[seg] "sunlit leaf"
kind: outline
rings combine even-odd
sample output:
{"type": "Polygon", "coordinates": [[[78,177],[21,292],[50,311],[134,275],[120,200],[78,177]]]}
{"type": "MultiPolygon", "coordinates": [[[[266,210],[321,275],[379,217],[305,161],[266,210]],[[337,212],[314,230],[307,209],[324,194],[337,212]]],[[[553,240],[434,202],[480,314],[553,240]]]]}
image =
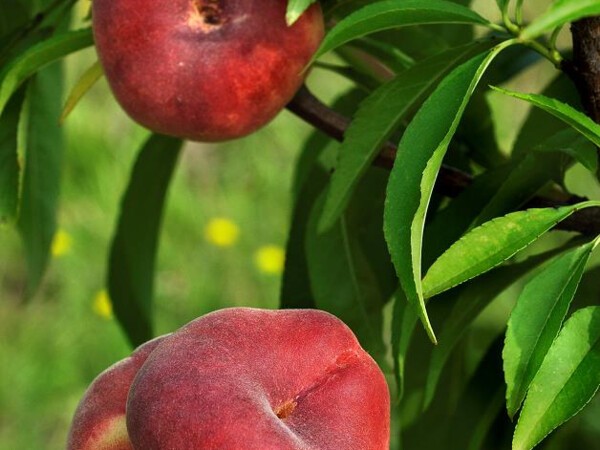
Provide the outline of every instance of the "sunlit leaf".
{"type": "Polygon", "coordinates": [[[289,27],[294,24],[302,14],[310,5],[317,0],[288,0],[286,15],[286,22],[289,27]]]}
{"type": "Polygon", "coordinates": [[[452,295],[454,291],[448,292],[449,297],[442,299],[446,302],[453,299],[454,303],[441,328],[439,344],[432,351],[430,364],[427,373],[427,379],[425,388],[424,407],[428,407],[433,399],[443,369],[460,340],[468,330],[473,321],[493,302],[501,296],[505,291],[518,282],[549,259],[564,251],[565,247],[558,247],[537,255],[531,256],[523,261],[499,267],[463,285],[456,289],[456,294],[452,295]]]}
{"type": "Polygon", "coordinates": [[[525,286],[509,319],[503,354],[505,378],[507,386],[507,407],[509,415],[513,417],[522,403],[530,383],[540,366],[547,352],[560,329],[583,273],[593,247],[593,243],[589,243],[558,257],[525,286]]]}
{"type": "Polygon", "coordinates": [[[513,439],[513,450],[530,450],[553,430],[579,412],[592,398],[600,386],[600,307],[592,306],[577,311],[566,321],[558,336],[550,348],[531,384],[520,415],[513,439]]]}
{"type": "Polygon", "coordinates": [[[562,120],[583,135],[597,146],[600,146],[600,125],[596,123],[590,118],[582,112],[569,105],[552,98],[537,94],[524,94],[495,87],[491,87],[494,89],[509,96],[524,100],[562,120]]]}
{"type": "Polygon", "coordinates": [[[491,220],[473,229],[452,245],[445,253],[440,256],[430,268],[423,280],[423,287],[425,298],[431,297],[485,272],[503,262],[532,243],[558,223],[576,211],[587,207],[598,206],[598,202],[585,202],[574,205],[555,208],[541,208],[515,212],[502,217],[491,220]]]}
{"type": "Polygon", "coordinates": [[[521,36],[526,39],[531,39],[555,28],[570,22],[573,22],[584,17],[592,16],[600,14],[600,3],[596,0],[554,0],[552,4],[541,14],[536,17],[522,32],[521,36]]]}
{"type": "Polygon", "coordinates": [[[95,84],[103,75],[103,70],[99,61],[97,61],[89,67],[81,76],[72,89],[66,101],[59,121],[62,123],[82,98],[95,84]]]}

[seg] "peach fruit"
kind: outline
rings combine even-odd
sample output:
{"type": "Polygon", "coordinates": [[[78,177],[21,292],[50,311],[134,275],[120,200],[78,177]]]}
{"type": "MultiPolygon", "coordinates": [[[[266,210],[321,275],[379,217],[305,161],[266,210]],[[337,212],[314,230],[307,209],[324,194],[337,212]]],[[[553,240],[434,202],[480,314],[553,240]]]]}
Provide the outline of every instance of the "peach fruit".
{"type": "Polygon", "coordinates": [[[209,450],[389,450],[389,392],[384,376],[375,362],[361,347],[350,329],[336,317],[322,311],[312,310],[289,310],[271,311],[248,308],[230,308],[211,313],[193,321],[173,334],[153,351],[135,377],[127,401],[127,427],[133,448],[143,450],[209,450]]]}
{"type": "Polygon", "coordinates": [[[68,437],[67,450],[133,450],[127,433],[125,420],[126,408],[126,401],[130,386],[137,372],[148,356],[165,336],[161,336],[142,345],[135,350],[130,357],[121,360],[98,375],[87,390],[78,406],[73,419],[68,437]]]}
{"type": "Polygon", "coordinates": [[[290,27],[285,22],[286,0],[94,0],[92,17],[96,48],[110,86],[119,103],[134,120],[156,132],[199,141],[221,141],[247,135],[270,121],[290,100],[303,82],[304,70],[322,39],[324,26],[321,8],[316,2],[290,27]]]}

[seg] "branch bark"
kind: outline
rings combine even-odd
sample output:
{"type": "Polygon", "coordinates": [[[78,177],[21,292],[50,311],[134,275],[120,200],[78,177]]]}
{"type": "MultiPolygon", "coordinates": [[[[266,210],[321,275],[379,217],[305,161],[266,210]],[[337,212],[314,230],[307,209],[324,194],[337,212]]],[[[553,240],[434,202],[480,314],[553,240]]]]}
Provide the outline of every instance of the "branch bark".
{"type": "Polygon", "coordinates": [[[600,123],[600,17],[590,17],[574,22],[571,26],[573,45],[573,60],[566,67],[567,72],[573,80],[578,91],[584,107],[587,113],[595,122],[600,123]]]}
{"type": "MultiPolygon", "coordinates": [[[[341,142],[350,123],[349,118],[333,110],[324,104],[309,91],[307,87],[303,86],[287,106],[290,111],[309,124],[325,133],[334,139],[341,142]]],[[[576,232],[586,235],[600,235],[600,208],[588,208],[577,212],[556,226],[557,229],[576,232]]],[[[455,197],[472,183],[472,179],[468,174],[448,166],[443,166],[438,176],[435,188],[437,192],[449,197],[455,197]]],[[[544,207],[558,207],[579,202],[586,199],[576,196],[570,196],[559,200],[542,197],[536,197],[526,204],[523,208],[544,207]]],[[[388,141],[382,147],[374,162],[377,166],[389,169],[393,166],[397,148],[393,143],[388,141]]]]}

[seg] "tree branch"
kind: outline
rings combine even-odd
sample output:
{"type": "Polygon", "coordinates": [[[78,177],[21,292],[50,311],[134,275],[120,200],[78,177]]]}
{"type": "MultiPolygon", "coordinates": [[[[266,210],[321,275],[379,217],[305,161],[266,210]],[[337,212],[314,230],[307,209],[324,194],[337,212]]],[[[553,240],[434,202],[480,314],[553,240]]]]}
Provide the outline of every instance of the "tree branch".
{"type": "MultiPolygon", "coordinates": [[[[341,142],[350,123],[349,118],[333,110],[324,104],[309,91],[307,87],[303,86],[287,106],[290,111],[309,124],[325,133],[334,139],[341,142]]],[[[577,212],[556,226],[557,229],[578,232],[585,235],[600,235],[600,208],[588,208],[577,212]]],[[[443,166],[439,173],[435,188],[437,192],[449,197],[455,197],[471,184],[472,178],[468,174],[448,166],[443,166]]],[[[542,197],[536,197],[526,204],[523,208],[544,207],[557,207],[577,203],[586,199],[576,196],[570,196],[559,200],[542,197]]],[[[374,162],[377,166],[390,169],[394,163],[397,148],[393,143],[388,141],[382,147],[374,162]]]]}
{"type": "Polygon", "coordinates": [[[584,107],[587,113],[595,122],[600,123],[600,17],[590,17],[575,22],[571,25],[571,29],[573,42],[573,60],[565,66],[565,70],[573,81],[578,91],[584,107]]]}

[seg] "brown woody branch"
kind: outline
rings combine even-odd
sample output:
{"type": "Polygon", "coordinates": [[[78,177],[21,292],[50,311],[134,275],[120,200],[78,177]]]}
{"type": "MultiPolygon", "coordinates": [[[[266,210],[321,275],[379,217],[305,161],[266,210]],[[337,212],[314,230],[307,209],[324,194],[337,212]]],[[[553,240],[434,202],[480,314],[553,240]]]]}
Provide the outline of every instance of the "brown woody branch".
{"type": "Polygon", "coordinates": [[[595,122],[600,123],[600,17],[590,17],[575,22],[571,25],[571,29],[573,42],[573,59],[565,64],[565,71],[573,81],[578,91],[584,107],[587,113],[595,122]]]}
{"type": "MultiPolygon", "coordinates": [[[[326,106],[310,92],[307,87],[303,86],[287,106],[290,111],[314,127],[341,142],[350,123],[350,119],[326,106]]],[[[577,212],[559,224],[555,227],[562,230],[578,232],[587,235],[600,235],[600,208],[588,208],[577,212]]],[[[439,174],[435,188],[437,192],[450,197],[455,197],[471,184],[472,180],[469,175],[454,168],[443,166],[439,174]]],[[[540,207],[556,207],[579,202],[586,199],[575,196],[570,196],[559,200],[542,197],[536,197],[526,204],[523,208],[540,207]]],[[[388,141],[382,147],[374,162],[378,166],[390,169],[394,163],[397,147],[392,143],[388,141]]]]}

